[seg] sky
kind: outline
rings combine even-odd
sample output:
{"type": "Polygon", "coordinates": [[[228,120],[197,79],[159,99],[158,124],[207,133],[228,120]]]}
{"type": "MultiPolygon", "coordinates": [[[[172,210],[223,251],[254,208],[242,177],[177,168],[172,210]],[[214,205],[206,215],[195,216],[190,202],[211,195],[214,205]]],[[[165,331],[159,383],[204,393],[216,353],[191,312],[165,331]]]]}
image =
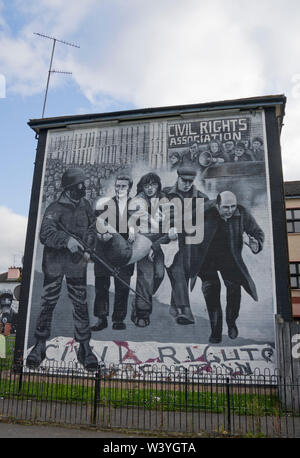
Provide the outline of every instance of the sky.
{"type": "Polygon", "coordinates": [[[72,75],[52,74],[45,113],[46,117],[197,103],[279,94],[287,96],[286,112],[281,138],[284,181],[300,180],[300,55],[300,4],[299,0],[209,0],[77,0],[68,3],[64,0],[0,0],[0,153],[1,157],[0,182],[0,273],[12,265],[20,264],[23,255],[37,141],[34,133],[27,124],[29,120],[41,117],[52,46],[52,41],[39,37],[33,33],[42,33],[81,46],[77,49],[57,42],[52,69],[73,73],[72,75]]]}

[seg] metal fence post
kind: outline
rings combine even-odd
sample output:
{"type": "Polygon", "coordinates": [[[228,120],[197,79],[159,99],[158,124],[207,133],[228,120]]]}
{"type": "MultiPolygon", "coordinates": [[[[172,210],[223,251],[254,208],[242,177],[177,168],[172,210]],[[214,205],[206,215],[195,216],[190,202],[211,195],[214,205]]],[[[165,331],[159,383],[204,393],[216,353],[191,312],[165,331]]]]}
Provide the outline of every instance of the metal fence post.
{"type": "Polygon", "coordinates": [[[101,374],[101,370],[100,366],[95,375],[95,385],[94,394],[93,413],[93,424],[96,425],[97,419],[97,408],[99,399],[100,389],[100,380],[101,374]]]}
{"type": "Polygon", "coordinates": [[[185,401],[186,407],[187,409],[188,401],[188,370],[185,366],[185,401]]]}
{"type": "Polygon", "coordinates": [[[21,368],[19,374],[18,390],[18,394],[20,394],[22,389],[23,375],[23,368],[21,368]]]}
{"type": "Polygon", "coordinates": [[[228,433],[231,434],[231,416],[230,399],[230,394],[229,383],[229,379],[227,376],[226,381],[226,392],[227,410],[227,425],[228,433]]]}

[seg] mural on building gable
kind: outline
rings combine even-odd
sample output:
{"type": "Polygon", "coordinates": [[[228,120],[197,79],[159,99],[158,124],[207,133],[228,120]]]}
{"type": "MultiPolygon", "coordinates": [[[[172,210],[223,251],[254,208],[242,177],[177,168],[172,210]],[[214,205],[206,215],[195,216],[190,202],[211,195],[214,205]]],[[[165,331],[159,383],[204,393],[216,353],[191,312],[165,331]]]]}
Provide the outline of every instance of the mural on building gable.
{"type": "Polygon", "coordinates": [[[96,370],[99,364],[138,364],[141,369],[152,365],[193,366],[201,373],[219,368],[233,374],[251,374],[254,369],[274,368],[275,358],[273,273],[271,219],[268,186],[263,111],[230,116],[135,122],[119,125],[49,132],[42,183],[25,346],[25,359],[28,367],[35,368],[53,361],[67,363],[71,362],[89,371],[96,370]]]}

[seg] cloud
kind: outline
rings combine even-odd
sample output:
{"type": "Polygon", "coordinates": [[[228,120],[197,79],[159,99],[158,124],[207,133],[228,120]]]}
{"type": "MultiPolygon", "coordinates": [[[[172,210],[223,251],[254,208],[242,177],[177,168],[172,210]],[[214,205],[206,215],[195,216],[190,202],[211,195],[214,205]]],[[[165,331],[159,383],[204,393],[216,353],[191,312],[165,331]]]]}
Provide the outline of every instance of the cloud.
{"type": "MultiPolygon", "coordinates": [[[[214,0],[207,2],[196,0],[84,0],[73,0],[69,2],[62,0],[12,0],[8,2],[0,1],[0,71],[6,78],[7,94],[12,93],[26,98],[44,92],[52,46],[52,41],[36,37],[32,32],[38,32],[79,44],[80,50],[57,43],[53,68],[73,72],[73,80],[86,98],[86,104],[80,99],[77,113],[111,111],[117,109],[195,103],[278,93],[286,93],[288,100],[281,139],[284,177],[286,181],[299,179],[300,159],[299,151],[300,147],[299,125],[300,121],[300,64],[299,53],[300,31],[298,21],[300,10],[300,0],[290,0],[285,4],[280,0],[214,0]]],[[[0,270],[5,270],[13,261],[14,255],[23,251],[27,223],[25,218],[2,206],[0,210],[1,221],[0,238],[0,270]]],[[[67,83],[65,78],[53,77],[51,81],[51,90],[67,83]]]]}
{"type": "MultiPolygon", "coordinates": [[[[78,29],[80,24],[90,12],[95,0],[65,2],[61,0],[33,0],[25,4],[19,0],[11,0],[10,6],[22,19],[22,27],[16,30],[10,24],[5,15],[5,10],[0,2],[0,25],[2,25],[0,35],[0,68],[6,78],[8,91],[23,96],[30,96],[44,91],[48,72],[53,41],[35,36],[34,32],[42,33],[69,42],[68,35],[72,35],[73,31],[78,29]]],[[[54,64],[60,64],[64,62],[65,56],[75,48],[56,43],[54,64]]],[[[53,78],[52,83],[53,88],[63,83],[60,79],[53,78]]]]}
{"type": "MultiPolygon", "coordinates": [[[[293,99],[287,107],[287,119],[289,123],[282,141],[287,179],[293,171],[287,164],[292,162],[297,155],[299,114],[298,101],[292,95],[293,86],[292,81],[293,75],[299,74],[299,51],[300,31],[298,24],[300,5],[299,0],[290,0],[284,7],[281,0],[214,0],[207,2],[196,0],[154,0],[150,2],[146,0],[91,0],[66,2],[62,0],[33,0],[29,2],[14,0],[10,2],[19,15],[22,25],[16,32],[11,26],[0,0],[0,22],[3,26],[0,35],[0,67],[6,75],[7,91],[27,96],[44,91],[51,51],[52,42],[35,36],[32,32],[39,32],[80,44],[80,50],[58,44],[55,51],[54,68],[73,72],[73,79],[90,105],[89,111],[108,111],[130,107],[136,108],[203,102],[281,93],[293,99]]],[[[65,78],[55,77],[51,80],[51,89],[66,84],[65,78]]]]}
{"type": "MultiPolygon", "coordinates": [[[[247,96],[263,92],[265,80],[263,60],[254,37],[249,33],[248,18],[249,6],[244,2],[247,13],[242,18],[242,12],[235,2],[229,0],[224,8],[224,1],[202,2],[191,0],[184,2],[176,0],[154,1],[136,0],[112,0],[108,2],[94,0],[66,2],[62,0],[34,0],[28,3],[18,0],[13,2],[23,17],[24,25],[15,35],[6,32],[1,36],[0,62],[8,73],[9,89],[24,95],[30,95],[43,89],[45,82],[41,75],[47,75],[52,42],[33,36],[33,32],[40,32],[70,41],[80,42],[80,50],[57,44],[55,55],[55,67],[73,71],[74,78],[87,98],[100,109],[103,100],[120,98],[140,107],[159,105],[197,102],[247,96]]],[[[55,85],[63,84],[63,79],[54,79],[55,85]]]]}
{"type": "MultiPolygon", "coordinates": [[[[89,101],[101,110],[109,105],[110,100],[120,99],[138,107],[179,104],[261,95],[267,92],[282,92],[282,82],[287,83],[287,78],[295,69],[295,62],[285,50],[290,48],[296,56],[298,52],[299,32],[296,19],[300,6],[295,1],[290,0],[292,8],[282,8],[282,3],[276,0],[249,1],[217,0],[210,2],[167,0],[162,1],[130,0],[113,0],[109,2],[92,0],[66,2],[62,0],[34,0],[25,3],[20,0],[11,0],[23,20],[23,25],[15,34],[9,33],[6,27],[1,35],[0,64],[8,73],[8,89],[23,95],[30,95],[44,90],[51,52],[52,42],[35,36],[32,32],[39,32],[80,44],[80,50],[57,44],[55,54],[54,67],[73,72],[73,78],[89,101]],[[278,34],[279,27],[284,33],[278,34]]],[[[64,78],[53,78],[53,85],[64,85],[64,78]]]]}
{"type": "Polygon", "coordinates": [[[72,69],[74,78],[90,101],[101,108],[102,98],[107,94],[126,99],[140,107],[148,106],[202,102],[227,98],[253,95],[263,91],[262,64],[252,43],[244,38],[242,27],[232,23],[230,14],[226,8],[219,7],[220,3],[189,2],[167,1],[163,2],[130,2],[131,8],[115,1],[114,6],[118,3],[121,11],[114,16],[108,11],[104,21],[113,21],[104,44],[98,39],[99,46],[90,46],[91,42],[96,43],[95,24],[96,19],[92,20],[90,35],[85,37],[83,44],[86,50],[84,60],[77,59],[77,54],[69,55],[68,65],[72,69]],[[237,60],[243,71],[243,78],[236,67],[237,60]]]}
{"type": "Polygon", "coordinates": [[[4,206],[0,206],[0,219],[1,223],[0,230],[0,272],[5,272],[9,267],[13,265],[16,259],[19,263],[24,253],[25,238],[26,236],[27,220],[24,216],[18,215],[8,208],[4,206]]]}

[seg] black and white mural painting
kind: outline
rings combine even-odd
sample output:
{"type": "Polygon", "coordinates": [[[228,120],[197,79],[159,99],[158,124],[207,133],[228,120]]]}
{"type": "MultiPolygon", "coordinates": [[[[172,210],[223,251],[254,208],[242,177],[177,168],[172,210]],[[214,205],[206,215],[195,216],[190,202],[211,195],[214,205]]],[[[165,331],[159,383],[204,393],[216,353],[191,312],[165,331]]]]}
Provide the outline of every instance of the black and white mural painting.
{"type": "Polygon", "coordinates": [[[143,120],[99,127],[82,127],[48,131],[38,217],[27,319],[24,354],[26,366],[36,368],[52,362],[76,365],[88,371],[96,370],[99,364],[138,364],[142,369],[154,365],[195,367],[200,372],[211,372],[217,369],[230,374],[251,374],[254,369],[273,369],[276,363],[275,352],[274,319],[277,299],[274,290],[273,247],[264,110],[234,114],[177,119],[143,120]]]}

